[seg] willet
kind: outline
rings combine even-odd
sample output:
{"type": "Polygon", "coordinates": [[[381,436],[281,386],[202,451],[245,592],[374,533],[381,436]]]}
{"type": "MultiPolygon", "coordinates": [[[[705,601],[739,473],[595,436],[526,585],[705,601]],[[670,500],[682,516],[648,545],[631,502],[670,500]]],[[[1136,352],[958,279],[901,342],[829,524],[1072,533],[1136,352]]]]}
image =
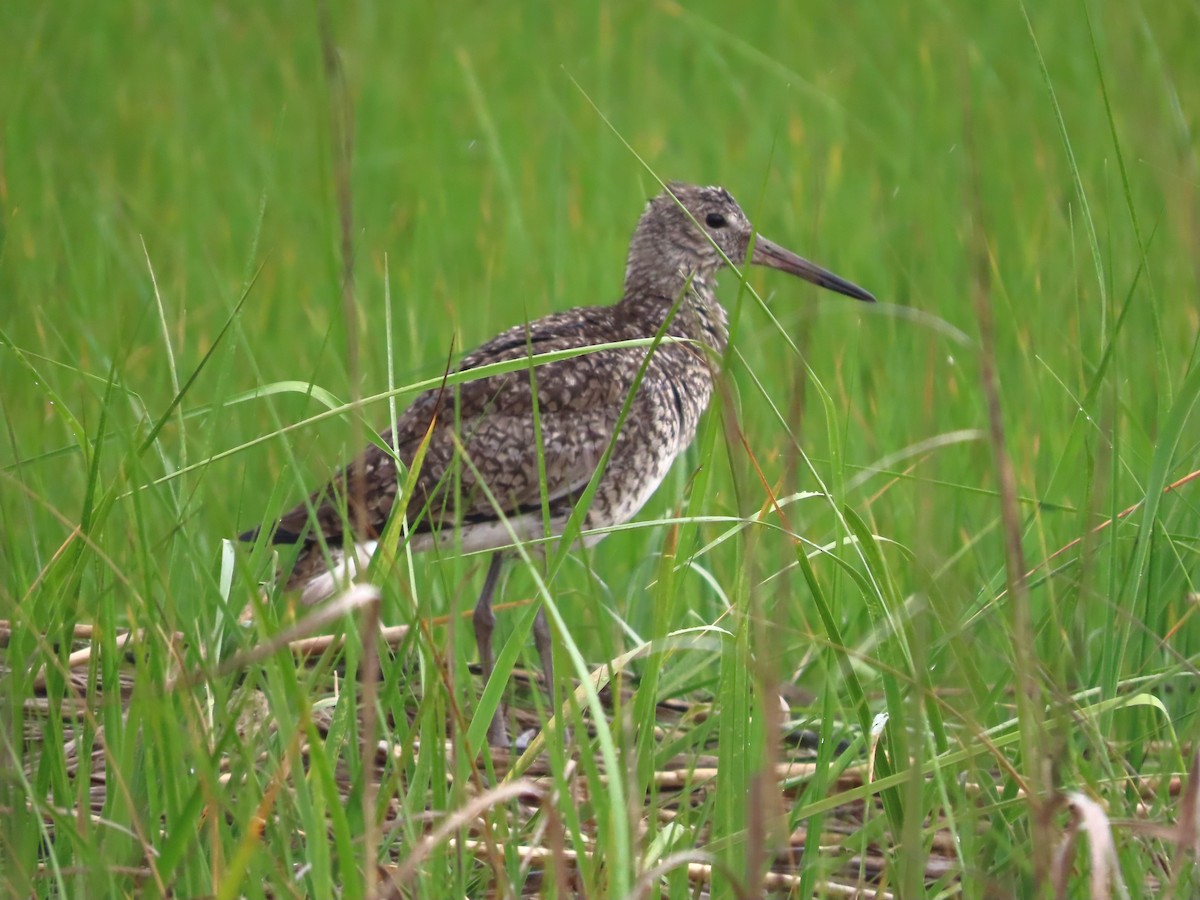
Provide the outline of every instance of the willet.
{"type": "MultiPolygon", "coordinates": [[[[780,270],[864,302],[875,299],[868,292],[758,235],[733,197],[723,188],[674,183],[647,204],[631,239],[622,298],[614,305],[574,308],[510,328],[465,357],[461,370],[553,352],[665,335],[647,360],[648,346],[613,347],[534,367],[466,382],[446,391],[432,390],[419,396],[382,438],[407,469],[428,441],[411,496],[404,499],[412,550],[459,546],[463,552],[494,550],[472,619],[485,683],[493,671],[493,599],[504,555],[514,533],[523,540],[560,534],[611,442],[611,454],[582,523],[584,530],[620,524],[634,516],[665,477],[674,459],[690,445],[711,395],[715,371],[728,340],[727,315],[714,293],[716,275],[723,266],[746,262],[780,270]],[[618,433],[618,421],[640,371],[643,375],[618,433]]],[[[303,587],[302,602],[320,601],[373,555],[406,477],[391,453],[372,444],[327,484],[277,521],[241,535],[249,542],[265,531],[273,543],[301,545],[286,586],[303,587]]],[[[551,635],[543,609],[534,618],[535,643],[553,699],[551,635]]],[[[501,706],[490,726],[489,741],[500,745],[508,740],[501,706]]]]}

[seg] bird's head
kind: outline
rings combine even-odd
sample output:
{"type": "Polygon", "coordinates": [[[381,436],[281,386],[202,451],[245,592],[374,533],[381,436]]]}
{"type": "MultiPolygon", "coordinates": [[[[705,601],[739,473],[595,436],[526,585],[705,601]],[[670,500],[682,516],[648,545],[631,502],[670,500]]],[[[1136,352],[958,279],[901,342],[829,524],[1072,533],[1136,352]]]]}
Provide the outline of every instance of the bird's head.
{"type": "MultiPolygon", "coordinates": [[[[720,186],[696,186],[672,181],[668,188],[649,202],[638,224],[631,242],[626,279],[627,289],[640,285],[661,291],[664,286],[691,278],[705,279],[729,262],[740,265],[746,260],[754,230],[747,216],[729,192],[720,186]]],[[[750,263],[784,271],[823,287],[865,301],[875,300],[870,293],[815,264],[758,235],[750,256],[750,263]]]]}

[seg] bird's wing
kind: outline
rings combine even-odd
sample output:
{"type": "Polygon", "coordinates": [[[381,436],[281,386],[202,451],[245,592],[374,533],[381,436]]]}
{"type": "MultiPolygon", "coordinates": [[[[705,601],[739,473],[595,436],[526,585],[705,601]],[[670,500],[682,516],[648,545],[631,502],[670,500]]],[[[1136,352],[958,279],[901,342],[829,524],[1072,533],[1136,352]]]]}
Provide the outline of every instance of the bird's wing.
{"type": "MultiPolygon", "coordinates": [[[[408,507],[409,518],[420,531],[497,518],[493,498],[507,514],[541,508],[542,501],[533,411],[536,392],[546,484],[546,504],[569,509],[575,495],[590,479],[611,437],[644,351],[611,349],[539,366],[532,371],[520,370],[424,393],[398,418],[395,429],[384,434],[384,441],[408,467],[428,435],[428,444],[408,507]],[[470,464],[455,453],[461,444],[470,464]]],[[[373,444],[322,488],[281,518],[274,533],[277,544],[312,540],[311,519],[329,543],[341,542],[347,522],[360,538],[378,536],[390,516],[400,484],[392,454],[373,444]]],[[[607,307],[566,311],[508,330],[465,357],[461,370],[595,343],[598,317],[608,316],[607,307]]]]}
{"type": "MultiPolygon", "coordinates": [[[[598,352],[463,384],[443,399],[443,408],[432,435],[415,492],[408,503],[410,520],[429,504],[426,522],[434,528],[453,524],[457,515],[465,522],[495,520],[497,504],[507,514],[538,509],[544,501],[554,513],[570,507],[576,494],[589,481],[614,432],[620,411],[641,359],[641,350],[604,350],[598,352]],[[542,497],[539,472],[539,456],[544,467],[546,490],[542,497]],[[542,439],[539,447],[534,422],[534,397],[542,439]],[[459,441],[470,464],[455,455],[459,441]],[[457,487],[450,485],[457,467],[457,487]]],[[[510,329],[467,356],[462,367],[465,371],[493,363],[595,344],[597,333],[619,336],[606,307],[568,311],[510,329]]]]}

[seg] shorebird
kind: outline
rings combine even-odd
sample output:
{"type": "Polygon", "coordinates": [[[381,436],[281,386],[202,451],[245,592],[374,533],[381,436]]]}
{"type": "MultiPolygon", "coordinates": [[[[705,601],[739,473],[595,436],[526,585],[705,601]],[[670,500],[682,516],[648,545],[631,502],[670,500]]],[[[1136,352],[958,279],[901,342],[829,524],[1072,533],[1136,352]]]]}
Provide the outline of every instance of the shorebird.
{"type": "MultiPolygon", "coordinates": [[[[371,445],[302,503],[276,521],[240,535],[249,542],[265,532],[272,543],[301,545],[286,588],[303,588],[302,603],[318,602],[371,559],[421,445],[428,442],[411,495],[400,504],[408,518],[410,548],[456,547],[463,552],[493,551],[472,619],[485,684],[494,670],[492,602],[505,553],[514,540],[538,539],[560,535],[611,442],[611,454],[582,522],[584,530],[624,523],[638,512],[694,437],[713,390],[715,372],[728,341],[727,315],[714,292],[718,270],[745,262],[781,270],[828,289],[866,302],[875,300],[869,292],[758,235],[740,206],[725,188],[672,183],[646,206],[631,239],[622,298],[613,305],[575,308],[512,327],[464,357],[460,370],[557,351],[665,335],[657,345],[602,349],[517,372],[486,377],[420,395],[382,438],[390,451],[371,445]],[[620,415],[643,367],[644,371],[618,432],[620,415]],[[535,439],[535,408],[540,427],[540,446],[535,439]]],[[[534,639],[553,700],[551,635],[543,609],[534,620],[534,639]]],[[[489,728],[489,742],[505,745],[508,739],[501,706],[489,728]]]]}

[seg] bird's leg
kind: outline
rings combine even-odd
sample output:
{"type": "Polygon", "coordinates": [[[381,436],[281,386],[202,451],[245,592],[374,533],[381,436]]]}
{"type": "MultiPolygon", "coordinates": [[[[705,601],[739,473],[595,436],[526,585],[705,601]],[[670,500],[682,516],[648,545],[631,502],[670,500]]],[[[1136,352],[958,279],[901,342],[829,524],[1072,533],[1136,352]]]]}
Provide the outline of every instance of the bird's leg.
{"type": "MultiPolygon", "coordinates": [[[[483,587],[473,613],[473,621],[484,686],[490,681],[494,667],[494,659],[492,637],[495,620],[492,603],[504,556],[499,551],[492,555],[483,587]]],[[[508,747],[510,743],[504,716],[504,708],[502,700],[498,705],[488,731],[489,744],[508,747]]]]}
{"type": "Polygon", "coordinates": [[[533,630],[535,646],[540,657],[548,700],[551,715],[557,715],[559,711],[555,703],[555,684],[553,674],[552,636],[544,606],[540,606],[535,616],[533,624],[533,630]]]}

